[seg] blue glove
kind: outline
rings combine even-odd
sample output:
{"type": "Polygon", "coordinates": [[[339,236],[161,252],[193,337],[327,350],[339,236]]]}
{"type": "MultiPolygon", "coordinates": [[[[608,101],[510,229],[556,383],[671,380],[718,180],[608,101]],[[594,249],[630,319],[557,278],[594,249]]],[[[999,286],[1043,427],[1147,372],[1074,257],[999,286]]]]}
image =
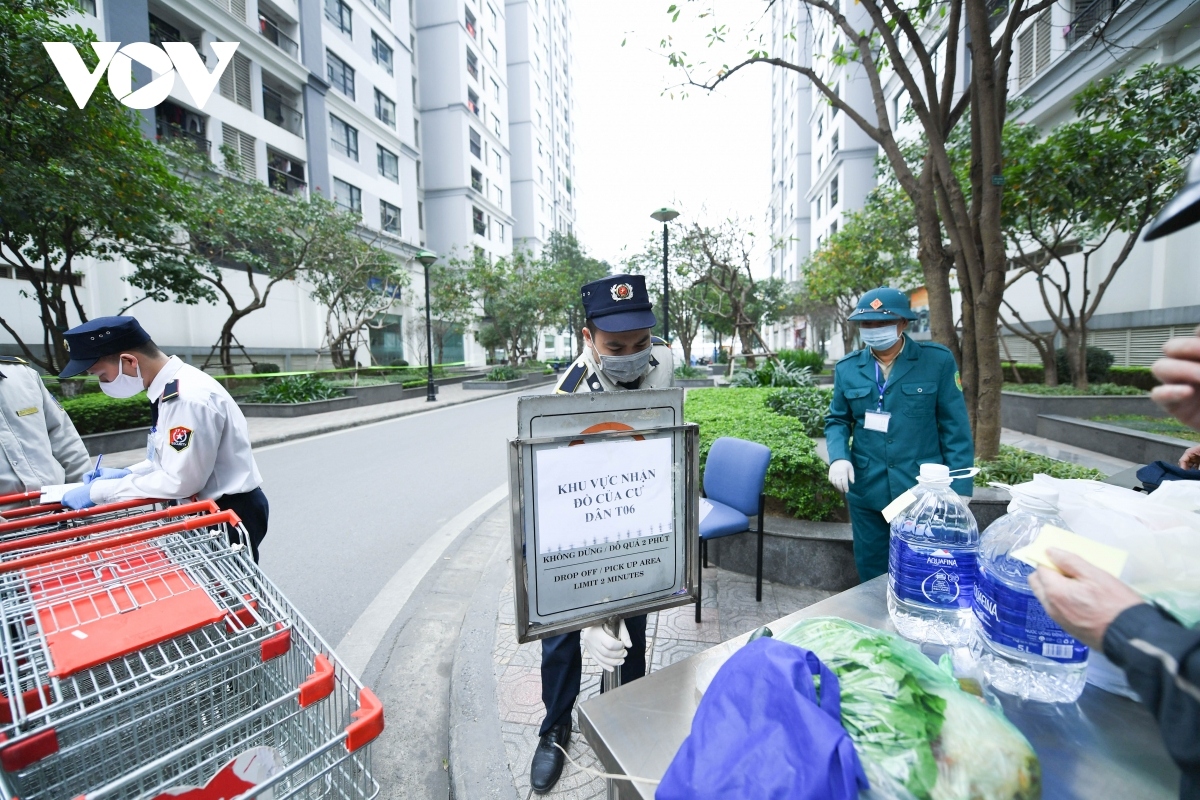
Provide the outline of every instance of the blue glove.
{"type": "Polygon", "coordinates": [[[67,491],[63,496],[61,502],[62,506],[77,510],[88,508],[96,505],[92,500],[90,494],[90,486],[86,484],[67,491]]]}
{"type": "Polygon", "coordinates": [[[84,484],[89,484],[95,480],[108,479],[119,479],[132,473],[127,469],[102,468],[98,471],[87,472],[83,477],[84,484]]]}

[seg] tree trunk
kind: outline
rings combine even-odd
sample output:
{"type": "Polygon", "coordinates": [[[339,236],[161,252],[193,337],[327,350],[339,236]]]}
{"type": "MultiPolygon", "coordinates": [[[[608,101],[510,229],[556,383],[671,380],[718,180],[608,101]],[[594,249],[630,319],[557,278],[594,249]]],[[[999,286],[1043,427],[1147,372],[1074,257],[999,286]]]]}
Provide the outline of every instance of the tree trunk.
{"type": "Polygon", "coordinates": [[[1060,381],[1057,370],[1057,363],[1054,345],[1054,333],[1047,339],[1042,339],[1035,345],[1039,352],[1043,367],[1044,383],[1048,386],[1058,386],[1060,381]]]}
{"type": "Polygon", "coordinates": [[[1088,387],[1088,378],[1086,370],[1086,335],[1079,329],[1080,325],[1077,318],[1076,324],[1065,335],[1065,349],[1073,386],[1078,390],[1086,391],[1088,387]]]}

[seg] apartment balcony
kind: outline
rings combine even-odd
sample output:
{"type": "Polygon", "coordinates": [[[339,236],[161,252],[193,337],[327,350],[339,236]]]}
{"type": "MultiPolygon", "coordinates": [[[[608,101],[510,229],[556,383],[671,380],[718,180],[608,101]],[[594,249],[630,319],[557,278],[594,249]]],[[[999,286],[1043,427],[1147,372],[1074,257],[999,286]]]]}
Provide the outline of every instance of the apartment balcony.
{"type": "Polygon", "coordinates": [[[1091,37],[1103,29],[1121,4],[1120,0],[1092,0],[1075,16],[1071,23],[1064,31],[1068,47],[1075,45],[1080,40],[1091,37]]]}
{"type": "Polygon", "coordinates": [[[201,134],[189,131],[177,125],[169,124],[158,126],[159,130],[157,137],[159,141],[180,139],[189,141],[196,147],[198,151],[207,156],[211,151],[211,142],[201,134]]]}
{"type": "Polygon", "coordinates": [[[306,182],[282,170],[268,165],[268,184],[275,190],[288,195],[303,195],[307,186],[306,182]]]}
{"type": "Polygon", "coordinates": [[[286,103],[278,93],[264,87],[263,94],[263,114],[264,118],[276,125],[298,136],[303,137],[303,116],[301,112],[286,103]]]}
{"type": "Polygon", "coordinates": [[[261,35],[291,57],[298,59],[298,43],[284,33],[273,20],[260,13],[259,18],[259,29],[261,35]]]}

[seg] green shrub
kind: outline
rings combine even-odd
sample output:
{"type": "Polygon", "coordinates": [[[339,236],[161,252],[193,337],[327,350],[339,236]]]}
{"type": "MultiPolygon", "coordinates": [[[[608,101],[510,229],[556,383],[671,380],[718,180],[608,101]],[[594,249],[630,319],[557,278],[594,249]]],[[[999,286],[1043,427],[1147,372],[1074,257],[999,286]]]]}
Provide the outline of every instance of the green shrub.
{"type": "Polygon", "coordinates": [[[705,463],[710,446],[717,438],[728,436],[759,442],[771,448],[772,456],[765,487],[765,493],[782,501],[790,513],[800,519],[825,520],[844,507],[842,498],[827,481],[827,466],[817,453],[814,442],[805,434],[803,423],[797,419],[775,413],[764,405],[769,389],[698,389],[688,392],[685,404],[685,419],[700,425],[700,462],[705,463]]]}
{"type": "Polygon", "coordinates": [[[486,375],[486,380],[491,381],[507,381],[520,379],[523,373],[518,369],[510,365],[503,365],[494,368],[486,375]]]}
{"type": "Polygon", "coordinates": [[[808,386],[773,390],[766,395],[765,404],[776,413],[797,418],[804,424],[806,434],[810,436],[823,436],[825,420],[832,398],[832,388],[808,386]]]}
{"type": "Polygon", "coordinates": [[[1094,469],[1054,459],[1006,445],[1001,445],[998,457],[992,461],[976,460],[975,464],[981,471],[974,477],[974,485],[982,487],[993,481],[1012,485],[1031,481],[1035,472],[1062,479],[1104,479],[1104,474],[1094,469]]]}
{"type": "Polygon", "coordinates": [[[1118,385],[1129,386],[1148,391],[1159,385],[1159,381],[1154,376],[1150,368],[1142,366],[1114,366],[1109,368],[1107,380],[1118,385]]]}
{"type": "Polygon", "coordinates": [[[1016,382],[1013,373],[1014,367],[1021,379],[1020,383],[1028,383],[1041,384],[1045,382],[1045,375],[1044,366],[1039,364],[1004,362],[1002,366],[1003,379],[1007,381],[1010,380],[1016,382]]]}
{"type": "Polygon", "coordinates": [[[753,370],[745,369],[735,370],[729,385],[740,388],[773,387],[794,387],[815,385],[812,375],[812,370],[808,367],[795,367],[785,363],[768,361],[753,370]]]}
{"type": "Polygon", "coordinates": [[[278,373],[282,371],[278,364],[269,362],[261,362],[253,365],[251,372],[253,374],[271,374],[278,373]]]}
{"type": "Polygon", "coordinates": [[[62,406],[71,419],[80,435],[84,435],[150,426],[151,418],[151,406],[145,394],[141,393],[131,398],[121,399],[111,398],[102,393],[90,393],[63,400],[62,406]]]}
{"type": "Polygon", "coordinates": [[[674,377],[680,379],[702,379],[710,376],[707,370],[702,369],[685,364],[675,367],[674,373],[674,377]]]}
{"type": "Polygon", "coordinates": [[[825,359],[821,353],[807,350],[780,349],[776,354],[780,361],[794,368],[809,367],[814,374],[819,373],[824,369],[825,359]]]}
{"type": "Polygon", "coordinates": [[[283,404],[311,402],[343,396],[342,390],[328,382],[311,375],[298,375],[269,380],[263,387],[245,397],[243,402],[283,404]]]}
{"type": "Polygon", "coordinates": [[[1146,394],[1143,390],[1130,386],[1124,386],[1113,383],[1090,383],[1086,392],[1082,392],[1068,384],[1051,387],[1043,384],[1025,384],[1005,383],[1002,390],[1029,394],[1055,396],[1106,395],[1122,395],[1129,396],[1146,394]]]}
{"type": "MultiPolygon", "coordinates": [[[[1106,380],[1108,371],[1114,361],[1114,357],[1109,351],[1090,345],[1086,350],[1085,368],[1088,382],[1100,382],[1106,380]]],[[[1073,379],[1069,367],[1065,348],[1058,348],[1055,354],[1059,380],[1065,382],[1073,379]]]]}
{"type": "Polygon", "coordinates": [[[404,359],[396,359],[389,362],[388,366],[395,367],[406,367],[410,366],[408,362],[404,359]]]}

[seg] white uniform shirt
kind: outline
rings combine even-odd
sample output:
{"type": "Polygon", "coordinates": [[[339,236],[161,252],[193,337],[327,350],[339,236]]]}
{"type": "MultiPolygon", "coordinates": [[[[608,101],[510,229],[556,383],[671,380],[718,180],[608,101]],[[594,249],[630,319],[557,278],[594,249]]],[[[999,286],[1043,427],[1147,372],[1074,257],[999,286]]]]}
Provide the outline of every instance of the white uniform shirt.
{"type": "Polygon", "coordinates": [[[80,481],[91,466],[86,448],[69,417],[47,389],[38,373],[30,366],[8,360],[0,364],[0,411],[3,417],[0,427],[0,494],[34,491],[46,485],[80,481]]]}
{"type": "Polygon", "coordinates": [[[120,479],[96,481],[91,484],[91,499],[98,504],[136,498],[184,499],[194,495],[201,500],[248,492],[260,486],[262,479],[252,454],[246,419],[226,389],[210,376],[172,356],[147,389],[148,399],[159,402],[158,420],[149,437],[147,460],[130,467],[132,474],[120,479]]]}
{"type": "MultiPolygon", "coordinates": [[[[602,371],[593,354],[591,347],[585,346],[581,354],[568,369],[556,387],[556,394],[608,391],[623,391],[629,388],[618,384],[602,371]]],[[[673,385],[674,374],[673,353],[662,338],[653,335],[651,344],[652,348],[649,368],[635,388],[640,389],[669,388],[673,385]]]]}

